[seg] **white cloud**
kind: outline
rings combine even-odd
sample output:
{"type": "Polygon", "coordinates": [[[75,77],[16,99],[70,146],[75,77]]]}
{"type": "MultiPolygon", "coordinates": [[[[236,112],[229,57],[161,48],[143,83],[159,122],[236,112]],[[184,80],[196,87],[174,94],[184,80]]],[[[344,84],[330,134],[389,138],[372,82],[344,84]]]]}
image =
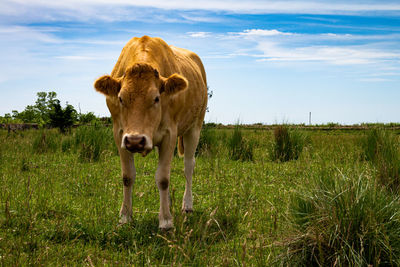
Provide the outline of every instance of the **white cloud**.
{"type": "Polygon", "coordinates": [[[58,30],[57,29],[48,27],[44,27],[43,30],[34,27],[14,26],[0,26],[0,36],[2,40],[7,40],[8,42],[17,41],[23,41],[27,42],[34,41],[39,41],[45,43],[60,43],[61,40],[49,34],[49,32],[58,30]]]}
{"type": "Polygon", "coordinates": [[[390,79],[382,78],[363,78],[359,80],[362,82],[386,82],[391,81],[390,79]]]}
{"type": "MultiPolygon", "coordinates": [[[[59,1],[31,0],[28,5],[43,6],[53,8],[66,8],[75,9],[81,6],[117,5],[126,6],[136,6],[151,7],[165,9],[198,10],[208,10],[240,12],[265,13],[283,13],[328,13],[353,12],[400,11],[400,4],[395,2],[383,3],[381,2],[369,3],[353,1],[350,3],[346,1],[320,1],[316,0],[310,1],[303,0],[297,1],[264,1],[258,0],[246,1],[224,0],[208,0],[196,1],[176,0],[172,1],[156,0],[138,0],[134,1],[128,0],[69,0],[59,1]]],[[[9,2],[21,4],[27,1],[15,0],[9,2]]]]}
{"type": "MultiPolygon", "coordinates": [[[[116,21],[125,20],[146,19],[143,13],[148,14],[152,10],[145,10],[149,8],[160,10],[189,10],[219,12],[227,12],[243,14],[270,14],[274,13],[297,14],[356,14],[367,13],[386,12],[397,14],[400,12],[400,4],[397,2],[374,2],[366,3],[362,1],[353,1],[350,3],[346,1],[323,1],[319,0],[277,1],[272,1],[252,0],[248,1],[232,0],[209,0],[197,1],[175,0],[170,1],[160,0],[113,0],[69,0],[57,1],[35,0],[26,1],[22,0],[3,0],[0,4],[0,14],[4,16],[1,20],[18,17],[23,20],[50,21],[55,21],[61,18],[65,20],[85,21],[92,20],[116,21]],[[139,7],[143,9],[136,13],[131,11],[134,7],[139,7]]],[[[215,17],[201,16],[191,15],[184,17],[180,17],[189,21],[206,22],[215,21],[215,17]]],[[[179,18],[172,16],[160,16],[166,20],[175,20],[179,18]]]]}
{"type": "Polygon", "coordinates": [[[229,33],[224,37],[227,39],[237,39],[240,43],[242,47],[247,47],[245,53],[239,51],[239,50],[231,54],[254,57],[259,61],[267,62],[304,63],[321,63],[335,65],[354,65],[377,64],[376,67],[383,68],[390,66],[398,66],[400,62],[400,51],[397,47],[397,43],[400,38],[399,34],[383,35],[364,35],[342,34],[325,33],[321,34],[305,34],[286,32],[282,32],[275,29],[248,29],[241,32],[233,32],[229,33]]]}
{"type": "Polygon", "coordinates": [[[242,32],[236,33],[230,33],[235,35],[236,34],[241,36],[260,37],[270,36],[287,35],[292,35],[292,33],[285,33],[274,29],[270,30],[260,29],[247,29],[242,32]]]}
{"type": "Polygon", "coordinates": [[[211,33],[209,32],[190,32],[186,33],[191,37],[196,38],[203,38],[210,37],[211,35],[211,33]]]}
{"type": "Polygon", "coordinates": [[[215,23],[222,22],[223,20],[222,18],[218,18],[216,17],[203,15],[197,14],[186,14],[182,12],[181,14],[180,12],[180,17],[184,18],[185,20],[193,22],[197,22],[202,23],[202,22],[209,23],[215,23]]]}
{"type": "MultiPolygon", "coordinates": [[[[82,56],[74,55],[70,55],[68,56],[58,56],[54,58],[56,58],[66,60],[76,60],[80,61],[79,60],[83,61],[92,60],[99,60],[98,58],[89,56],[82,56]]],[[[103,59],[104,58],[100,59],[103,60],[103,59]]]]}
{"type": "Polygon", "coordinates": [[[389,52],[373,49],[366,45],[362,46],[313,46],[289,48],[270,42],[262,42],[258,45],[258,49],[264,54],[258,56],[260,61],[273,61],[296,62],[302,61],[303,62],[323,62],[338,65],[356,65],[382,63],[385,61],[400,61],[400,52],[389,52]]]}

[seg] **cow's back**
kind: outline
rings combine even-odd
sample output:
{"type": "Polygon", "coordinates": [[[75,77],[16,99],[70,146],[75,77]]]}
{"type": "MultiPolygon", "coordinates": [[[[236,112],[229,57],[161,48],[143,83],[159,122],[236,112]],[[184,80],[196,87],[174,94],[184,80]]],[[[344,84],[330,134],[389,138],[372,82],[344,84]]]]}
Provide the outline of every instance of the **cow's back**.
{"type": "Polygon", "coordinates": [[[192,122],[198,123],[199,128],[203,121],[207,103],[207,84],[205,71],[202,63],[199,57],[194,53],[188,50],[171,46],[170,46],[176,58],[177,64],[179,67],[179,74],[183,75],[189,82],[189,86],[187,90],[176,96],[180,106],[183,102],[186,107],[182,115],[180,123],[181,127],[180,132],[184,131],[186,126],[192,122]],[[191,110],[186,114],[186,110],[191,110]]]}
{"type": "Polygon", "coordinates": [[[178,135],[181,135],[195,123],[200,127],[203,121],[207,103],[207,84],[205,71],[202,63],[199,57],[194,53],[188,50],[168,45],[161,39],[144,36],[140,38],[134,37],[125,45],[117,62],[111,74],[112,77],[119,78],[123,76],[127,68],[138,62],[144,62],[156,67],[162,76],[167,77],[175,73],[182,75],[188,80],[189,85],[186,90],[172,97],[168,106],[164,108],[163,113],[168,113],[170,120],[177,124],[178,130],[178,135]]]}

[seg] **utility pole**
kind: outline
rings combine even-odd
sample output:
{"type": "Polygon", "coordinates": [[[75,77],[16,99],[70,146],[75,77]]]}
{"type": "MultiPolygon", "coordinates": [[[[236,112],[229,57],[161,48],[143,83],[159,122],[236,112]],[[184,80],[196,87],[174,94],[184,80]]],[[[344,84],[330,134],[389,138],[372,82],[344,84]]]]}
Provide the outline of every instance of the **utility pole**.
{"type": "Polygon", "coordinates": [[[309,112],[309,124],[311,127],[311,112],[309,112]]]}

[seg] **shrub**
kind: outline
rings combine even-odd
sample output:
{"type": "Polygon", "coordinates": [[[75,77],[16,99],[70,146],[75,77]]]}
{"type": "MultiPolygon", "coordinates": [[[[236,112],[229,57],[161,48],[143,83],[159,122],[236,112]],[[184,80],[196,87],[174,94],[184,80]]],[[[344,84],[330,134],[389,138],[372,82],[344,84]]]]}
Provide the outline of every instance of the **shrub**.
{"type": "Polygon", "coordinates": [[[51,109],[48,115],[49,116],[50,124],[53,127],[59,128],[59,130],[63,133],[64,133],[71,128],[73,124],[76,119],[76,112],[73,106],[68,104],[67,104],[65,108],[62,108],[59,100],[55,100],[55,101],[56,102],[51,105],[51,109]]]}
{"type": "Polygon", "coordinates": [[[216,154],[218,145],[218,141],[215,129],[213,129],[207,125],[204,125],[201,132],[196,152],[197,155],[208,155],[206,156],[214,155],[216,154]]]}
{"type": "Polygon", "coordinates": [[[386,130],[376,128],[369,131],[363,139],[362,141],[362,145],[365,159],[371,161],[377,170],[378,172],[378,177],[381,184],[395,191],[399,191],[400,181],[400,162],[399,145],[395,135],[390,132],[386,130]]]}
{"type": "Polygon", "coordinates": [[[330,128],[340,127],[339,126],[341,125],[339,123],[329,122],[328,122],[326,126],[330,128]]]}
{"type": "Polygon", "coordinates": [[[60,142],[60,137],[58,133],[50,130],[40,130],[35,136],[33,140],[32,147],[34,152],[39,153],[51,152],[55,152],[59,148],[60,142]]]}
{"type": "Polygon", "coordinates": [[[302,133],[298,130],[289,130],[288,126],[284,125],[280,125],[274,128],[274,140],[270,147],[270,156],[271,160],[284,162],[295,159],[294,160],[298,159],[307,141],[307,137],[302,133]]]}
{"type": "Polygon", "coordinates": [[[229,155],[230,159],[234,160],[249,161],[253,161],[253,159],[254,143],[247,140],[242,136],[242,131],[239,126],[238,123],[235,127],[232,135],[228,141],[229,155]]]}
{"type": "Polygon", "coordinates": [[[78,120],[80,124],[88,124],[93,122],[97,120],[97,119],[93,112],[90,112],[86,113],[79,113],[77,117],[78,120]]]}
{"type": "Polygon", "coordinates": [[[301,187],[295,194],[291,201],[289,209],[289,216],[292,220],[293,234],[284,243],[287,247],[287,252],[283,257],[283,262],[289,265],[318,266],[376,266],[380,265],[391,266],[400,266],[400,205],[399,198],[394,196],[375,184],[372,178],[361,175],[346,176],[340,173],[330,173],[326,172],[312,178],[309,185],[301,187]]]}

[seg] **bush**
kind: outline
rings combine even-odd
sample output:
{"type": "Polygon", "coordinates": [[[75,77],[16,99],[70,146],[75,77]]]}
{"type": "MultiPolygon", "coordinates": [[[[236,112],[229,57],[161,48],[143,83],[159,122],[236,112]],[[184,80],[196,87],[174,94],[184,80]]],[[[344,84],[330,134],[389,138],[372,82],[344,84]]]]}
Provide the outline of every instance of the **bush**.
{"type": "Polygon", "coordinates": [[[300,155],[307,141],[307,137],[298,130],[289,130],[288,126],[284,125],[280,125],[274,128],[274,140],[270,147],[270,156],[271,160],[285,162],[291,160],[296,160],[300,155]]]}
{"type": "Polygon", "coordinates": [[[79,113],[78,116],[78,120],[80,124],[89,124],[96,121],[97,119],[93,112],[89,112],[87,113],[79,113]]]}
{"type": "Polygon", "coordinates": [[[51,105],[51,109],[48,115],[49,116],[50,124],[53,127],[59,128],[59,130],[63,133],[64,133],[71,128],[74,123],[76,119],[76,112],[73,106],[68,104],[67,104],[65,108],[62,108],[59,100],[55,100],[55,101],[56,102],[51,105]]]}
{"type": "Polygon", "coordinates": [[[249,161],[253,161],[253,159],[254,143],[247,140],[243,138],[242,134],[242,130],[241,130],[239,125],[235,125],[234,131],[232,135],[228,141],[229,155],[230,159],[234,160],[249,161]]]}
{"type": "Polygon", "coordinates": [[[208,155],[206,156],[214,155],[216,154],[218,145],[218,141],[215,129],[210,128],[208,125],[204,125],[201,132],[196,152],[197,155],[203,155],[201,156],[208,155]]]}
{"type": "Polygon", "coordinates": [[[292,198],[289,209],[289,216],[292,220],[294,234],[283,243],[287,246],[287,252],[283,257],[284,263],[290,266],[371,266],[383,265],[388,266],[400,266],[400,204],[399,199],[375,184],[372,178],[355,175],[348,177],[340,173],[330,173],[326,172],[312,178],[309,185],[301,187],[292,198]]]}
{"type": "Polygon", "coordinates": [[[49,130],[40,130],[35,136],[33,140],[32,147],[34,152],[38,153],[53,152],[54,152],[59,149],[60,141],[60,135],[56,132],[49,130]]]}
{"type": "Polygon", "coordinates": [[[400,160],[399,145],[395,135],[388,131],[381,129],[375,128],[368,132],[362,141],[362,146],[364,154],[365,159],[373,163],[378,172],[378,177],[381,184],[392,190],[397,191],[399,190],[400,182],[400,160]]]}

